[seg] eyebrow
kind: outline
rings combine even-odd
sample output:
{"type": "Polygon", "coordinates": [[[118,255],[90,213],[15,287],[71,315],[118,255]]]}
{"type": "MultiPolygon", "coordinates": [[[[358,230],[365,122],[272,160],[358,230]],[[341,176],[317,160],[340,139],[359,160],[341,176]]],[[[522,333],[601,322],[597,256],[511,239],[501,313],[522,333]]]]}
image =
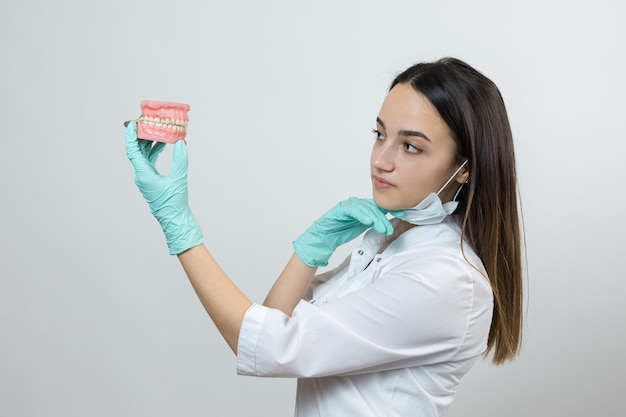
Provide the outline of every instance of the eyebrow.
{"type": "MultiPolygon", "coordinates": [[[[420,137],[430,142],[432,142],[429,137],[425,134],[419,131],[407,130],[401,130],[397,133],[401,136],[407,136],[420,137]]],[[[385,129],[385,125],[383,121],[378,117],[377,116],[376,120],[379,125],[385,129]]]]}

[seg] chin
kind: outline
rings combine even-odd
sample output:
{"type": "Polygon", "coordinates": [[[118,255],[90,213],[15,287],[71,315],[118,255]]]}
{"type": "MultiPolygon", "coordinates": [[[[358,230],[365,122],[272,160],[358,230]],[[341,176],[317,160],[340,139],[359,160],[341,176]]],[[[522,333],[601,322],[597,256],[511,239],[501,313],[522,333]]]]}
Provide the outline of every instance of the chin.
{"type": "Polygon", "coordinates": [[[392,211],[396,210],[400,210],[402,209],[397,207],[391,202],[390,202],[383,198],[381,198],[374,193],[373,198],[374,201],[377,206],[385,210],[392,211]]]}

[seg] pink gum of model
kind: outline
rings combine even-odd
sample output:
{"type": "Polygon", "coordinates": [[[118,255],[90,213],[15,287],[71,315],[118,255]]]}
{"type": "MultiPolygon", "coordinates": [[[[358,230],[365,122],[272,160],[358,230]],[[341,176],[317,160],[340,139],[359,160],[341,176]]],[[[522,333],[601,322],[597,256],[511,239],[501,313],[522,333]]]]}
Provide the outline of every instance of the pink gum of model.
{"type": "Polygon", "coordinates": [[[137,122],[137,134],[138,138],[170,143],[175,143],[180,140],[185,140],[188,123],[188,117],[187,113],[190,109],[190,105],[179,103],[144,100],[141,103],[142,118],[137,122]]]}

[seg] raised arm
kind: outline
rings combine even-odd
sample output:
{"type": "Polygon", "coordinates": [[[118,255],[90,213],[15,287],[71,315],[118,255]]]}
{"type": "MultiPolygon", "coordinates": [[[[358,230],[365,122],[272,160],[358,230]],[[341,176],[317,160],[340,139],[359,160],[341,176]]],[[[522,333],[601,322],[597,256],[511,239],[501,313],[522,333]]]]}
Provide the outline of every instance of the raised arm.
{"type": "MultiPolygon", "coordinates": [[[[238,337],[245,312],[253,303],[234,284],[221,268],[203,243],[204,238],[200,227],[188,205],[187,174],[187,155],[185,143],[180,141],[175,145],[172,162],[172,173],[168,176],[160,175],[156,168],[156,160],[166,144],[136,139],[136,122],[130,122],[126,131],[126,152],[135,170],[135,181],[152,213],[159,222],[165,235],[170,254],[177,255],[193,287],[203,306],[230,347],[236,354],[238,337]]],[[[267,305],[279,309],[287,314],[291,314],[293,308],[303,296],[316,269],[305,265],[294,255],[279,278],[268,298],[267,305]]]]}
{"type": "Polygon", "coordinates": [[[193,288],[205,309],[231,349],[237,354],[238,337],[245,313],[252,303],[235,285],[224,272],[204,245],[204,243],[177,255],[188,277],[193,288]]]}
{"type": "MultiPolygon", "coordinates": [[[[171,174],[167,176],[160,175],[156,168],[156,161],[165,144],[136,139],[136,122],[129,122],[126,132],[126,152],[135,170],[135,182],[149,206],[152,213],[159,222],[165,235],[170,254],[177,255],[199,299],[232,350],[236,353],[239,334],[244,317],[252,302],[234,284],[224,272],[203,244],[204,237],[200,227],[188,205],[187,174],[187,154],[185,142],[179,141],[174,146],[171,174]]],[[[326,265],[329,258],[338,246],[353,239],[371,226],[382,233],[391,234],[393,229],[383,212],[370,200],[351,198],[336,205],[317,221],[294,242],[294,253],[266,298],[264,305],[290,315],[297,304],[304,296],[318,266],[326,265]]]]}
{"type": "Polygon", "coordinates": [[[148,204],[152,213],[159,222],[165,235],[170,254],[179,256],[180,261],[204,307],[233,351],[237,353],[237,343],[238,335],[245,312],[252,303],[232,282],[222,270],[202,243],[203,235],[199,225],[191,211],[188,204],[187,177],[187,152],[183,141],[177,142],[174,149],[172,163],[172,173],[168,176],[161,176],[156,169],[156,161],[165,144],[137,139],[136,122],[128,123],[126,134],[126,152],[135,170],[135,182],[148,204]]]}

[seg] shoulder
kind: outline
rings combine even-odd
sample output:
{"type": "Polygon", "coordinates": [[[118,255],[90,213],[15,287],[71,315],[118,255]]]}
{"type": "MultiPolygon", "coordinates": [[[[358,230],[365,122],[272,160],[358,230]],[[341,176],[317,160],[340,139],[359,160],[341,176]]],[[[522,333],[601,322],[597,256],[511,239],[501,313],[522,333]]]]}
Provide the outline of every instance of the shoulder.
{"type": "Polygon", "coordinates": [[[467,241],[462,243],[460,227],[454,218],[448,218],[441,223],[433,225],[415,227],[405,232],[389,246],[387,257],[388,262],[384,272],[381,277],[401,274],[431,288],[441,295],[445,294],[465,297],[470,296],[474,304],[490,303],[492,299],[492,293],[486,271],[482,262],[467,241]]]}
{"type": "Polygon", "coordinates": [[[395,254],[405,254],[410,256],[434,258],[453,258],[458,260],[462,263],[470,263],[476,266],[480,271],[484,271],[482,263],[474,251],[469,242],[462,240],[461,229],[456,219],[449,217],[440,223],[432,225],[417,226],[408,230],[398,237],[390,246],[391,251],[395,254]]]}

